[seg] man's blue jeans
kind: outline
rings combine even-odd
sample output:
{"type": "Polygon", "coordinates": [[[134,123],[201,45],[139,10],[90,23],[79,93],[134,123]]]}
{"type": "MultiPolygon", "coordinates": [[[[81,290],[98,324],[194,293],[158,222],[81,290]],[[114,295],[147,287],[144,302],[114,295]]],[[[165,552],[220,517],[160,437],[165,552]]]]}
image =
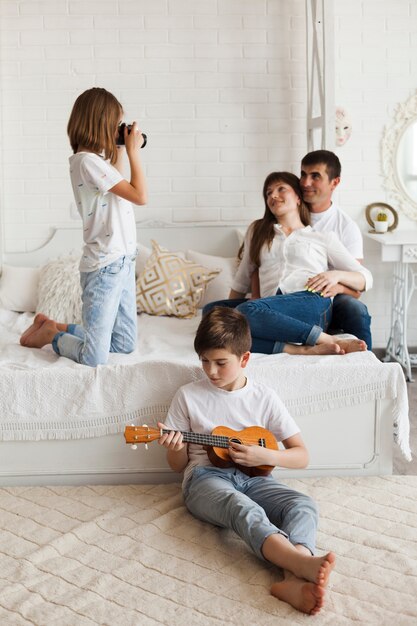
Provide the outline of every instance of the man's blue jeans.
{"type": "Polygon", "coordinates": [[[352,334],[366,342],[368,350],[372,350],[371,321],[371,317],[368,312],[366,305],[359,300],[351,296],[344,294],[338,294],[333,300],[332,319],[330,329],[352,334]]]}
{"type": "Polygon", "coordinates": [[[135,349],[137,333],[137,320],[134,257],[121,257],[107,266],[92,272],[82,272],[80,276],[82,291],[82,325],[74,324],[69,324],[67,332],[60,332],[54,338],[52,345],[57,354],[64,356],[84,365],[94,366],[107,363],[109,352],[130,353],[135,349]]]}
{"type": "Polygon", "coordinates": [[[203,310],[203,315],[215,306],[226,306],[236,308],[246,317],[249,323],[252,337],[252,352],[270,354],[282,352],[284,347],[285,343],[315,345],[321,333],[327,330],[331,319],[332,302],[330,298],[324,298],[317,294],[307,291],[301,291],[288,294],[283,294],[255,300],[225,300],[208,304],[203,310]]]}
{"type": "Polygon", "coordinates": [[[262,546],[267,537],[277,533],[283,535],[294,545],[304,545],[314,555],[318,517],[317,506],[310,497],[293,490],[275,480],[272,476],[250,477],[235,468],[218,468],[211,466],[201,466],[194,469],[191,477],[184,486],[184,499],[186,507],[197,518],[220,527],[232,529],[240,536],[259,558],[263,559],[262,546]]]}

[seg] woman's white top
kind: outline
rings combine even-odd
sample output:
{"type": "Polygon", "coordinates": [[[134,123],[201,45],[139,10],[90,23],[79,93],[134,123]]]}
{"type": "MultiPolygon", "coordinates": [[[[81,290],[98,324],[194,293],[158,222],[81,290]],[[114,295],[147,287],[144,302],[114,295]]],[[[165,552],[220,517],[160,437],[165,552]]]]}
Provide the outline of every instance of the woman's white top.
{"type": "MultiPolygon", "coordinates": [[[[261,297],[274,296],[279,288],[285,294],[305,290],[307,279],[331,268],[337,270],[361,272],[365,278],[365,290],[371,289],[373,280],[372,274],[353,257],[340,241],[334,232],[316,232],[309,226],[295,230],[287,237],[279,225],[275,224],[275,236],[269,249],[267,245],[262,246],[260,256],[259,279],[261,297]]],[[[246,294],[250,292],[251,282],[251,276],[256,267],[251,261],[249,254],[252,229],[250,225],[245,236],[243,256],[232,284],[232,290],[246,294]]]]}
{"type": "Polygon", "coordinates": [[[78,211],[83,221],[83,231],[84,245],[82,257],[80,263],[80,271],[89,272],[97,270],[111,263],[121,256],[127,256],[136,254],[136,226],[133,208],[130,202],[110,192],[110,189],[123,180],[123,177],[117,169],[97,154],[88,152],[80,152],[69,157],[71,182],[78,211]]]}

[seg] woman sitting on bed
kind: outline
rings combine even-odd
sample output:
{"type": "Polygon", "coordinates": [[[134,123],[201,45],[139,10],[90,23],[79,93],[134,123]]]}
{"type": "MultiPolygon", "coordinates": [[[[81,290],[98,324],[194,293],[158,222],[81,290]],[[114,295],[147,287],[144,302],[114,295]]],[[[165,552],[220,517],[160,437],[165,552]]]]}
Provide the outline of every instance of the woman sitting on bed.
{"type": "Polygon", "coordinates": [[[303,201],[298,177],[288,172],[273,172],[266,178],[263,189],[265,208],[264,216],[250,225],[246,234],[241,262],[236,274],[228,300],[211,303],[204,308],[203,314],[217,305],[235,307],[249,320],[252,337],[252,351],[269,354],[284,352],[291,354],[343,354],[350,352],[366,350],[366,342],[356,339],[338,339],[326,333],[331,320],[332,299],[328,292],[333,285],[341,283],[355,290],[364,291],[372,287],[372,275],[347,250],[333,232],[314,232],[310,225],[310,213],[303,201]],[[258,268],[259,274],[260,298],[250,300],[244,297],[251,289],[251,277],[258,268]]]}

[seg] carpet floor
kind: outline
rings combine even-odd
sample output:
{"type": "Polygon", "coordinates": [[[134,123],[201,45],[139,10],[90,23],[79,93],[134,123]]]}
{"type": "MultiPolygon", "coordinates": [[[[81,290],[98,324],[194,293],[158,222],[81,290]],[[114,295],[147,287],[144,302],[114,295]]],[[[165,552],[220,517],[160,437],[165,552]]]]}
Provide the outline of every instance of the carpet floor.
{"type": "Polygon", "coordinates": [[[258,560],[232,532],[219,529],[195,520],[184,508],[179,485],[80,486],[76,487],[7,487],[0,490],[0,623],[6,626],[90,626],[98,624],[112,626],[145,626],[159,624],[171,626],[193,626],[305,624],[307,619],[316,625],[348,624],[411,625],[417,622],[417,476],[390,476],[386,477],[315,478],[286,480],[291,486],[314,497],[320,508],[320,524],[317,543],[319,553],[332,550],[337,554],[337,562],[327,593],[326,605],[319,615],[309,618],[269,595],[270,584],[280,579],[280,571],[258,560]]]}

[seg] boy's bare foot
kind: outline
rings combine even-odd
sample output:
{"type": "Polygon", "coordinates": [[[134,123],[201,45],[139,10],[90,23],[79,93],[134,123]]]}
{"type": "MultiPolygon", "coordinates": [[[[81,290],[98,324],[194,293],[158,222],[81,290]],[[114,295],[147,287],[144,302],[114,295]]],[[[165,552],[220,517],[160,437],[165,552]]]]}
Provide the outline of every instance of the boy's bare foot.
{"type": "Polygon", "coordinates": [[[327,586],[330,575],[335,565],[336,557],[332,551],[321,557],[312,557],[307,559],[303,564],[300,571],[294,572],[298,576],[323,587],[327,586]]]}
{"type": "Polygon", "coordinates": [[[271,594],[283,601],[287,602],[296,609],[307,614],[312,615],[317,614],[324,605],[325,589],[323,586],[315,584],[299,578],[290,576],[283,581],[278,583],[274,583],[271,587],[271,594]]]}
{"type": "Polygon", "coordinates": [[[48,344],[52,343],[53,338],[59,331],[56,323],[52,320],[46,319],[36,328],[35,328],[31,334],[27,336],[24,344],[21,344],[26,347],[30,347],[41,348],[48,344]]]}
{"type": "Polygon", "coordinates": [[[49,319],[47,316],[42,313],[38,313],[35,317],[33,322],[23,333],[20,338],[20,343],[23,347],[27,345],[27,341],[31,335],[35,332],[39,330],[43,323],[45,321],[49,319]]]}

